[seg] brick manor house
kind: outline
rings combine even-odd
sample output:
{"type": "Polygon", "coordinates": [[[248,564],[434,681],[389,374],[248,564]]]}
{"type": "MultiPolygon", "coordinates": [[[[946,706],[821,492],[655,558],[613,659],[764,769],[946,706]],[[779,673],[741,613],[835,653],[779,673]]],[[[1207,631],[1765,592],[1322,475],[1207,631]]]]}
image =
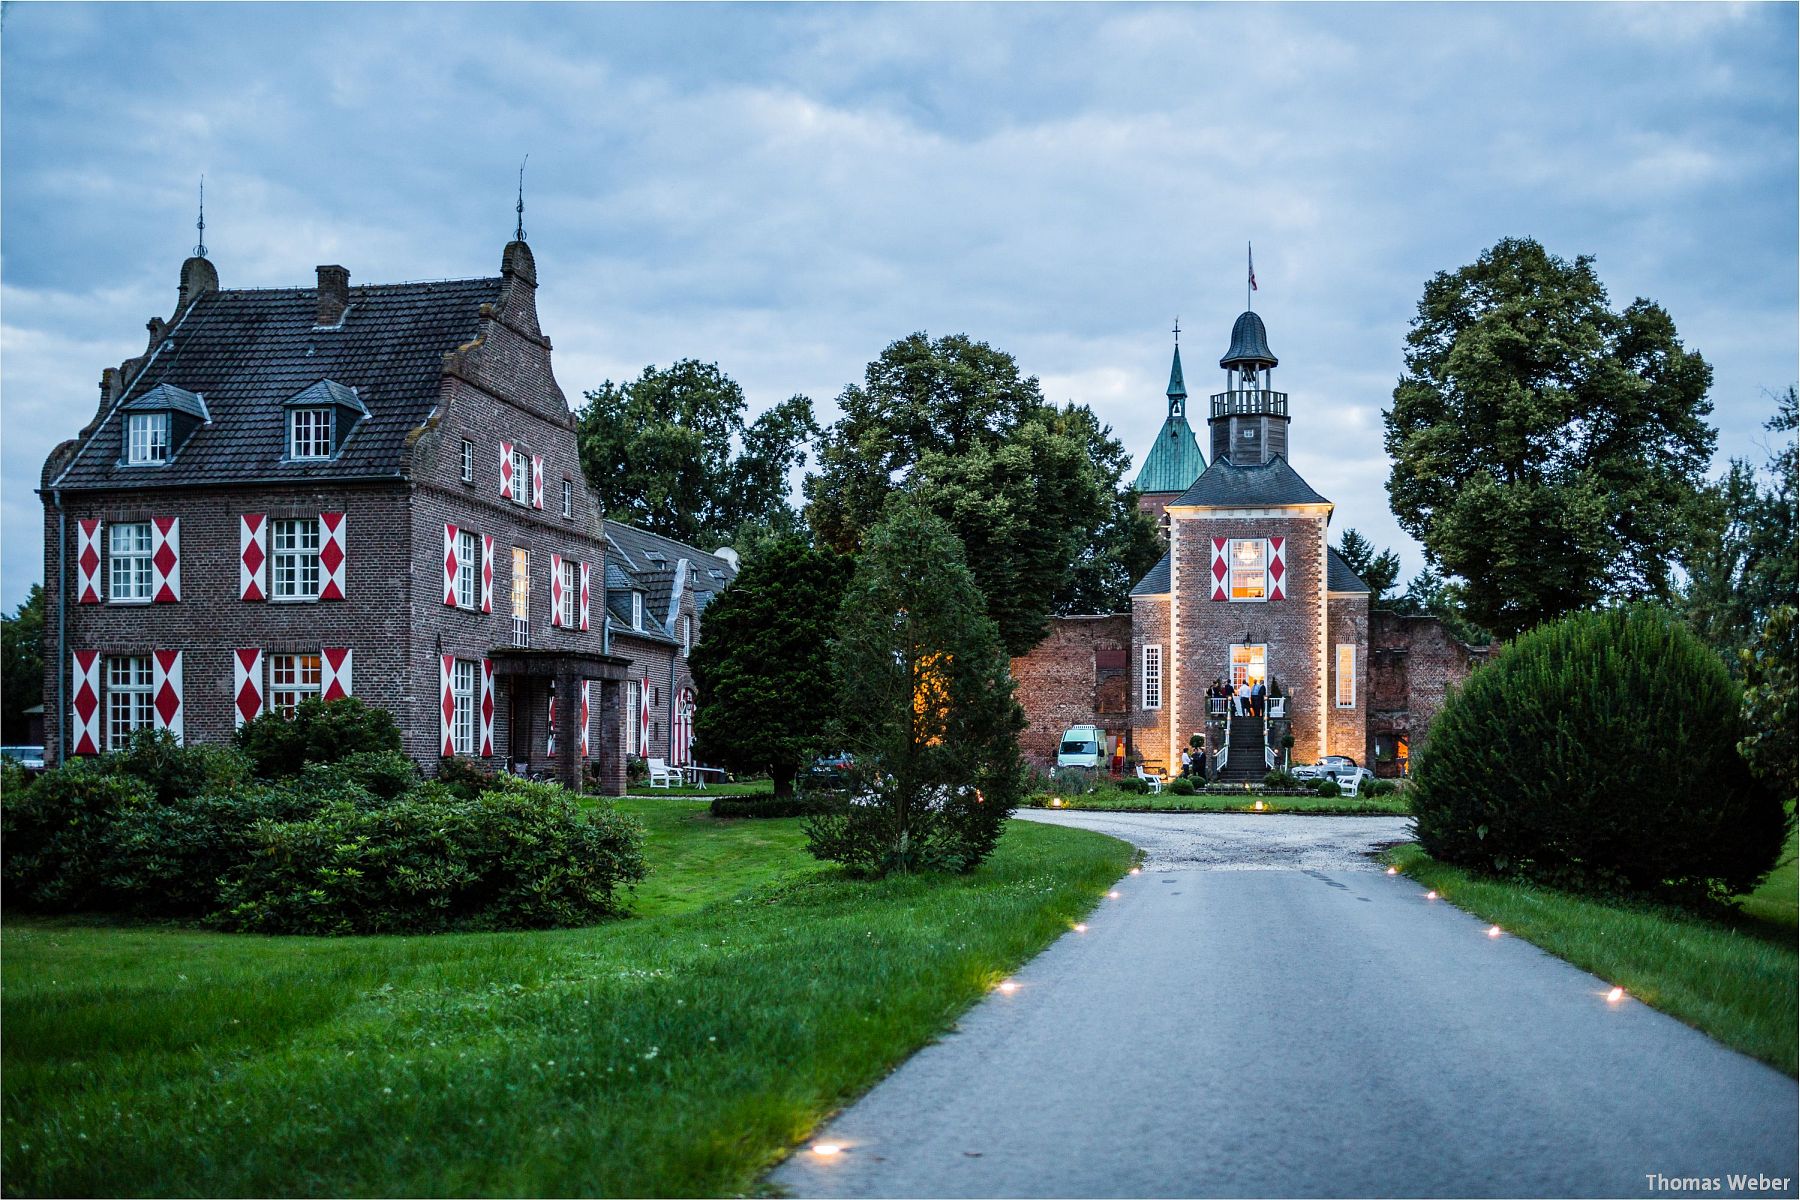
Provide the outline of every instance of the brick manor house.
{"type": "Polygon", "coordinates": [[[551,369],[551,340],[538,328],[535,261],[522,235],[505,247],[498,277],[353,287],[343,266],[319,266],[316,287],[226,290],[202,248],[183,264],[174,315],[149,321],[146,351],[103,374],[94,420],[51,453],[44,468],[48,758],[101,753],[147,725],[193,740],[222,741],[259,712],[291,709],[306,697],[358,696],[395,714],[407,753],[428,767],[451,755],[579,780],[585,764],[603,792],[623,791],[627,756],[642,753],[682,762],[690,749],[694,690],[687,659],[708,601],[733,577],[735,561],[603,519],[579,467],[572,413],[551,369]]]}
{"type": "Polygon", "coordinates": [[[1028,760],[1053,763],[1063,729],[1092,724],[1107,730],[1109,756],[1122,746],[1152,771],[1179,772],[1181,750],[1196,733],[1204,739],[1210,770],[1229,780],[1257,780],[1282,758],[1283,738],[1291,734],[1293,763],[1341,753],[1385,775],[1398,775],[1452,686],[1486,653],[1453,639],[1436,619],[1371,610],[1370,588],[1327,542],[1333,507],[1288,464],[1291,419],[1288,394],[1273,389],[1274,356],[1261,317],[1249,310],[1237,317],[1221,367],[1224,389],[1210,396],[1207,414],[1210,466],[1187,419],[1188,398],[1177,344],[1166,396],[1167,416],[1135,479],[1142,509],[1158,518],[1169,552],[1132,588],[1130,613],[1056,618],[1045,642],[1012,662],[1029,725],[1021,740],[1028,760]],[[1268,719],[1234,718],[1206,694],[1214,682],[1265,681],[1280,696],[1269,703],[1268,719]]]}

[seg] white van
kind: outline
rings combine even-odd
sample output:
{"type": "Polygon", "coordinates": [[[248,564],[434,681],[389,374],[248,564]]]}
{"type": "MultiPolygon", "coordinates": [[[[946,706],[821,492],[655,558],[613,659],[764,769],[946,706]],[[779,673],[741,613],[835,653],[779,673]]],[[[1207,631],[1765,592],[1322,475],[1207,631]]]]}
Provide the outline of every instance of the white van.
{"type": "Polygon", "coordinates": [[[1100,727],[1089,725],[1078,725],[1065,730],[1060,743],[1056,763],[1057,768],[1080,768],[1099,770],[1106,765],[1106,734],[1100,727]]]}

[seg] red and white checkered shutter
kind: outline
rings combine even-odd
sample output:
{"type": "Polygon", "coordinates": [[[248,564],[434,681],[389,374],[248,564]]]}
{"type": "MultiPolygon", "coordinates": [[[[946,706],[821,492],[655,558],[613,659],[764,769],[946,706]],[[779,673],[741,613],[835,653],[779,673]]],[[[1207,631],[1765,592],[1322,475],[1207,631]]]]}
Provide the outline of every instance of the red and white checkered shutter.
{"type": "Polygon", "coordinates": [[[1268,594],[1271,600],[1285,600],[1285,564],[1284,557],[1285,537],[1272,537],[1267,539],[1269,588],[1268,594]]]}
{"type": "Polygon", "coordinates": [[[510,500],[514,498],[515,482],[513,476],[513,444],[502,441],[500,445],[500,486],[499,493],[501,498],[510,500]]]}
{"type": "Polygon", "coordinates": [[[493,612],[494,580],[494,536],[482,534],[480,597],[480,606],[483,613],[493,612]]]}
{"type": "Polygon", "coordinates": [[[101,659],[98,651],[74,651],[73,656],[72,698],[71,702],[73,743],[72,753],[78,755],[95,755],[100,753],[100,675],[101,659]]]}
{"type": "Polygon", "coordinates": [[[240,599],[248,601],[266,601],[267,547],[267,523],[265,514],[242,514],[240,518],[240,599]]]}
{"type": "Polygon", "coordinates": [[[479,752],[482,757],[489,758],[493,756],[495,698],[494,673],[491,660],[483,659],[481,663],[481,679],[479,752]]]}
{"type": "Polygon", "coordinates": [[[152,695],[155,727],[170,732],[179,742],[183,737],[183,690],[182,651],[156,650],[152,654],[153,676],[152,695]]]}
{"type": "Polygon", "coordinates": [[[1211,572],[1213,581],[1211,599],[1215,601],[1227,600],[1228,568],[1227,556],[1228,539],[1216,536],[1212,541],[1212,561],[1211,572]]]}
{"type": "Polygon", "coordinates": [[[581,684],[580,711],[580,754],[583,759],[590,758],[590,680],[582,679],[581,684]]]}
{"type": "Polygon", "coordinates": [[[343,600],[345,596],[345,568],[347,560],[347,518],[343,512],[320,513],[321,535],[320,563],[321,567],[320,600],[343,600]]]}
{"type": "Polygon", "coordinates": [[[563,557],[553,553],[550,557],[550,614],[552,627],[562,627],[562,617],[563,577],[562,567],[563,557]]]}
{"type": "Polygon", "coordinates": [[[590,629],[590,564],[582,562],[579,567],[579,628],[584,632],[590,629]]]}
{"type": "Polygon", "coordinates": [[[458,604],[456,584],[458,572],[457,549],[458,529],[456,525],[447,523],[445,527],[445,582],[444,601],[445,605],[454,607],[458,604]]]}
{"type": "Polygon", "coordinates": [[[546,754],[548,758],[557,758],[556,715],[557,705],[555,696],[551,694],[548,698],[548,713],[546,754]]]}
{"type": "Polygon", "coordinates": [[[531,459],[531,507],[540,510],[544,508],[544,483],[543,460],[541,456],[534,455],[531,459]]]}
{"type": "Polygon", "coordinates": [[[454,656],[445,655],[441,657],[441,701],[440,705],[442,757],[453,757],[455,753],[454,736],[455,701],[453,690],[454,656]]]}
{"type": "Polygon", "coordinates": [[[260,649],[246,648],[234,651],[233,693],[235,700],[235,724],[238,728],[259,716],[263,710],[263,653],[260,649]]]}
{"type": "Polygon", "coordinates": [[[639,755],[646,758],[650,756],[651,720],[651,694],[649,677],[644,675],[640,684],[640,722],[639,755]]]}
{"type": "Polygon", "coordinates": [[[326,702],[346,698],[353,694],[352,679],[353,654],[351,648],[322,648],[321,653],[321,699],[326,702]]]}
{"type": "Polygon", "coordinates": [[[157,517],[151,521],[152,553],[152,596],[155,603],[179,602],[181,598],[179,517],[157,517]]]}
{"type": "Polygon", "coordinates": [[[102,602],[101,568],[102,564],[100,545],[102,523],[100,519],[83,519],[78,521],[78,572],[77,595],[79,604],[96,604],[102,602]]]}

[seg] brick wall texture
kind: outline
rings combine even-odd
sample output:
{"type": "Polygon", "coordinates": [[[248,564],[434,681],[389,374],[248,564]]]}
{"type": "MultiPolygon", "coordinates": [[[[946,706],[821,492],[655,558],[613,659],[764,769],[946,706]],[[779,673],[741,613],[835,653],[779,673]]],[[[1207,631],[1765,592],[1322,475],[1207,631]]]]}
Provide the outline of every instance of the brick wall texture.
{"type": "Polygon", "coordinates": [[[1128,735],[1130,721],[1126,701],[1127,657],[1131,649],[1132,623],[1129,614],[1053,618],[1049,634],[1029,654],[1012,659],[1011,668],[1017,687],[1016,695],[1026,712],[1029,724],[1020,737],[1021,751],[1027,762],[1053,766],[1062,732],[1074,725],[1098,725],[1119,738],[1128,735]]]}

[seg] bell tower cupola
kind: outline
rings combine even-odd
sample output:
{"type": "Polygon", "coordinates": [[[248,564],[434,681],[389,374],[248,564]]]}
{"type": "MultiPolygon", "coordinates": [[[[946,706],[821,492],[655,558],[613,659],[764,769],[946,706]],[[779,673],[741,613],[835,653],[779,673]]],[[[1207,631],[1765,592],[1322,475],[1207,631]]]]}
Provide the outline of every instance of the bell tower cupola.
{"type": "Polygon", "coordinates": [[[1287,393],[1273,390],[1271,376],[1279,361],[1269,349],[1264,321],[1253,311],[1248,309],[1237,318],[1232,330],[1229,348],[1218,364],[1226,372],[1225,391],[1211,395],[1209,421],[1213,459],[1226,459],[1238,467],[1261,465],[1276,457],[1287,458],[1289,417],[1287,393]]]}

